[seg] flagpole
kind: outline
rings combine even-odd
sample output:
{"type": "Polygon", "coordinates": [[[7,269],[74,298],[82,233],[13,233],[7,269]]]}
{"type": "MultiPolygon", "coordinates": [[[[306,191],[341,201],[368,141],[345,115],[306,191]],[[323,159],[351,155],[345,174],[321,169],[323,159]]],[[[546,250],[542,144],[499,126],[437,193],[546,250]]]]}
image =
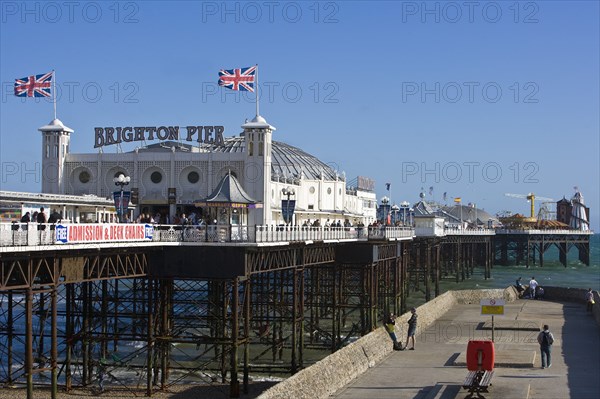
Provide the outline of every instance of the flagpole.
{"type": "Polygon", "coordinates": [[[256,103],[256,116],[257,118],[260,114],[259,113],[259,89],[258,70],[258,64],[256,64],[256,93],[255,97],[256,103]]]}
{"type": "Polygon", "coordinates": [[[56,100],[56,78],[55,71],[53,68],[53,77],[52,82],[53,80],[53,99],[54,115],[54,119],[57,119],[56,100]]]}

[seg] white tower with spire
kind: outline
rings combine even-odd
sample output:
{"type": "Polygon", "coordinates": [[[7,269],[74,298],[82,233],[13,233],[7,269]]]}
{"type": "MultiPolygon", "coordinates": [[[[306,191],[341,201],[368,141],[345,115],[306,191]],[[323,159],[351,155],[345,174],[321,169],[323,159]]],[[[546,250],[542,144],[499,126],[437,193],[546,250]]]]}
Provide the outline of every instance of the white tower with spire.
{"type": "Polygon", "coordinates": [[[261,116],[257,115],[254,119],[241,125],[244,131],[246,154],[247,159],[246,164],[244,180],[248,189],[248,194],[262,204],[262,208],[254,209],[249,212],[249,216],[248,225],[254,225],[269,224],[272,222],[271,201],[271,164],[272,132],[277,130],[272,126],[261,116]]]}
{"type": "Polygon", "coordinates": [[[42,134],[43,139],[42,144],[42,193],[61,194],[65,193],[65,181],[64,170],[65,160],[69,150],[70,134],[75,131],[63,124],[59,119],[56,118],[47,125],[43,126],[38,129],[42,134]]]}

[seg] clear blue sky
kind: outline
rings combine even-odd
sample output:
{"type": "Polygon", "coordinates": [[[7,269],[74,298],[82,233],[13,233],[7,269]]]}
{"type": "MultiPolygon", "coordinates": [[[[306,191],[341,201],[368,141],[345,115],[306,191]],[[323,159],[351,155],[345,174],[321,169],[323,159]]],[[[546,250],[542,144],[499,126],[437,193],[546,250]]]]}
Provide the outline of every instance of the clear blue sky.
{"type": "Polygon", "coordinates": [[[273,138],[295,145],[346,172],[349,179],[361,174],[375,179],[379,198],[386,194],[385,183],[390,181],[392,202],[417,202],[421,187],[435,199],[459,197],[493,213],[504,210],[528,213],[527,201],[505,197],[504,193],[535,194],[556,199],[571,196],[578,185],[592,211],[592,227],[598,231],[599,197],[599,118],[599,5],[598,1],[470,2],[349,2],[74,2],[1,2],[0,74],[2,85],[0,133],[1,188],[5,190],[40,191],[39,177],[27,171],[39,169],[42,136],[36,129],[52,120],[52,102],[12,97],[14,79],[55,69],[59,88],[58,117],[74,131],[70,151],[81,153],[93,152],[95,126],[225,125],[225,136],[237,135],[244,120],[254,116],[253,96],[240,96],[216,86],[218,70],[259,64],[263,93],[260,113],[277,129],[273,138]]]}

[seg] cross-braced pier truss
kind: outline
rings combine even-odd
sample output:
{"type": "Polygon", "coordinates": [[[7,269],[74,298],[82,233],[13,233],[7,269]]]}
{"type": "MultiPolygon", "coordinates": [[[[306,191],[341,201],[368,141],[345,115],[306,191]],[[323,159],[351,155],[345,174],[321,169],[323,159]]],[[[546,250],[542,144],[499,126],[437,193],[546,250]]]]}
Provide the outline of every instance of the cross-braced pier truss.
{"type": "Polygon", "coordinates": [[[448,237],[427,239],[359,242],[312,242],[262,246],[216,245],[154,246],[42,250],[3,252],[0,258],[0,383],[10,386],[26,385],[28,397],[33,397],[34,387],[44,386],[54,399],[59,389],[96,388],[102,373],[109,389],[129,390],[150,396],[155,392],[183,382],[228,383],[232,397],[248,391],[251,375],[290,375],[377,328],[386,312],[406,312],[408,295],[423,295],[426,301],[440,293],[439,283],[444,277],[459,281],[468,277],[476,265],[489,268],[491,264],[491,237],[448,237]]]}

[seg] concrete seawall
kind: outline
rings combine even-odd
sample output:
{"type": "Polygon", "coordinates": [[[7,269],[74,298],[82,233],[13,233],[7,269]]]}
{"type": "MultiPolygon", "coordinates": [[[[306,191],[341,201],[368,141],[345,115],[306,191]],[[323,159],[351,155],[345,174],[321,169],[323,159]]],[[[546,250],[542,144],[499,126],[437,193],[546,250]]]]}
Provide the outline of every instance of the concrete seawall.
{"type": "MultiPolygon", "coordinates": [[[[551,300],[580,303],[585,306],[586,302],[585,298],[587,291],[586,289],[557,287],[544,286],[545,292],[545,297],[551,300]]],[[[593,317],[600,328],[600,297],[598,291],[593,291],[595,304],[593,307],[593,317]]]]}
{"type": "MultiPolygon", "coordinates": [[[[374,331],[307,368],[265,391],[257,398],[262,399],[301,398],[311,399],[318,398],[326,398],[348,384],[358,376],[382,360],[392,352],[392,345],[389,336],[382,326],[374,331]]],[[[480,299],[502,298],[509,302],[516,300],[518,296],[513,286],[503,289],[449,291],[417,308],[418,320],[417,334],[426,329],[456,304],[468,304],[479,303],[480,299]]],[[[407,322],[410,316],[410,312],[399,316],[396,320],[396,333],[401,342],[406,338],[407,322]]]]}

